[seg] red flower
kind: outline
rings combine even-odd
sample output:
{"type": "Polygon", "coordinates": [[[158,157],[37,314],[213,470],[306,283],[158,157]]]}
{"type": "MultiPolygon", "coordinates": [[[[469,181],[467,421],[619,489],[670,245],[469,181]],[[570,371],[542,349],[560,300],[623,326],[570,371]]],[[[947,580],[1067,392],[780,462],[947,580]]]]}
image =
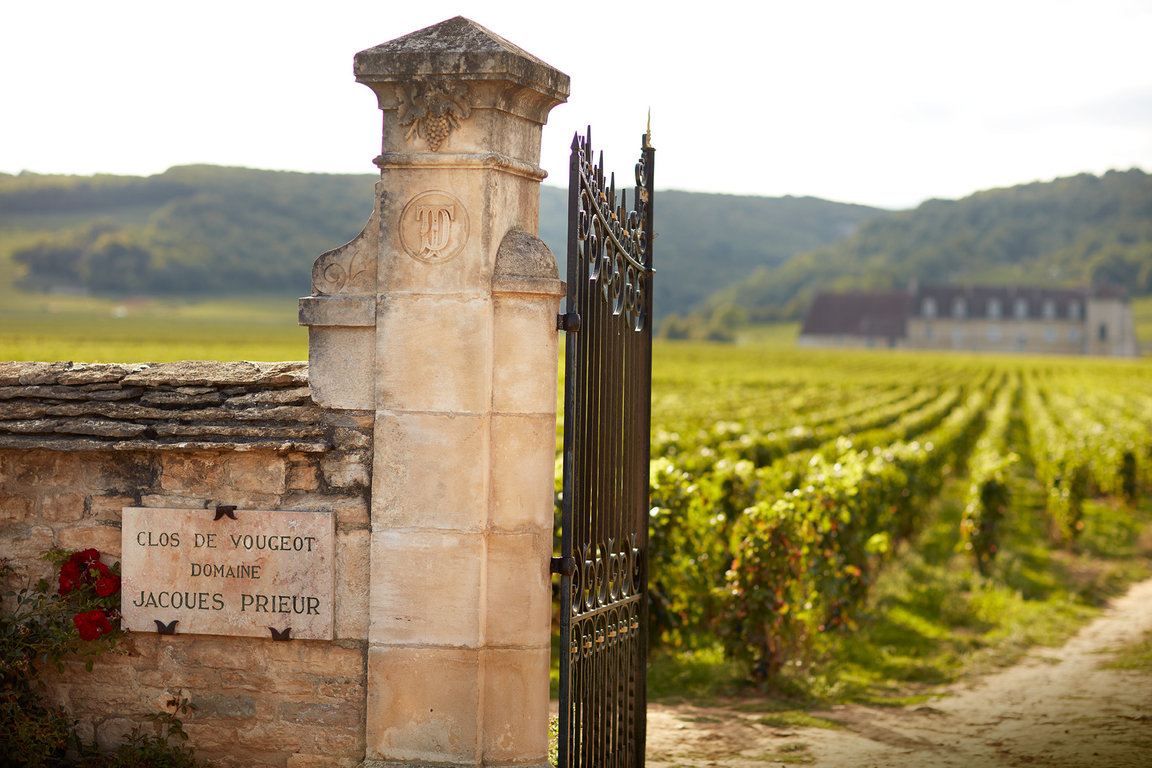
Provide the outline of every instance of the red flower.
{"type": "Polygon", "coordinates": [[[102,597],[106,597],[115,593],[120,589],[120,578],[113,574],[108,574],[100,577],[95,583],[95,590],[97,594],[102,597]]]}
{"type": "Polygon", "coordinates": [[[84,578],[85,582],[92,582],[109,575],[110,570],[109,567],[100,561],[96,561],[85,571],[84,578]]]}
{"type": "Polygon", "coordinates": [[[83,574],[78,564],[70,560],[62,566],[59,577],[59,585],[58,594],[62,595],[66,595],[76,589],[81,585],[83,574]]]}
{"type": "Polygon", "coordinates": [[[79,632],[81,639],[85,641],[91,641],[111,632],[112,627],[106,614],[99,608],[94,610],[74,616],[72,620],[79,632]]]}
{"type": "Polygon", "coordinates": [[[72,554],[69,561],[85,569],[90,567],[99,562],[100,554],[98,550],[94,548],[89,548],[72,554]]]}

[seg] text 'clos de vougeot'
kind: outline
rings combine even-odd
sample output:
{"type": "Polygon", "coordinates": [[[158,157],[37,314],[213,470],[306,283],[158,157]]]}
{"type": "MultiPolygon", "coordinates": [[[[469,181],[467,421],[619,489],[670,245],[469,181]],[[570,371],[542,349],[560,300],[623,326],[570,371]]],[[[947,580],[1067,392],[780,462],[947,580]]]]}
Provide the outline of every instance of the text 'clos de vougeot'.
{"type": "Polygon", "coordinates": [[[123,625],[133,631],[153,631],[299,639],[331,639],[333,635],[333,590],[334,516],[327,512],[233,510],[224,515],[210,509],[134,508],[123,509],[122,535],[123,625]]]}

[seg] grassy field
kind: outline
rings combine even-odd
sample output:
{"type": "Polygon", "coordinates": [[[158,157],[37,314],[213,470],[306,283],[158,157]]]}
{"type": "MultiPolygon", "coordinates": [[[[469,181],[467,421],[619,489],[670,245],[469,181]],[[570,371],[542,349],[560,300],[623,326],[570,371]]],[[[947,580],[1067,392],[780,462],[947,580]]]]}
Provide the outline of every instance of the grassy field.
{"type": "MultiPolygon", "coordinates": [[[[89,362],[166,362],[178,360],[307,360],[307,330],[297,324],[297,297],[240,296],[223,299],[164,299],[140,298],[121,301],[83,296],[27,294],[9,289],[0,291],[0,359],[89,362]]],[[[750,328],[739,333],[739,345],[766,350],[792,350],[799,327],[795,322],[750,328]]],[[[1152,297],[1132,301],[1137,337],[1147,350],[1152,350],[1152,297]]],[[[662,354],[658,345],[657,361],[662,354]]]]}
{"type": "Polygon", "coordinates": [[[296,298],[240,297],[232,299],[178,301],[143,299],[120,302],[81,296],[37,296],[15,293],[0,297],[0,359],[89,362],[167,362],[179,360],[250,360],[271,361],[307,359],[307,329],[296,325],[296,298]]]}

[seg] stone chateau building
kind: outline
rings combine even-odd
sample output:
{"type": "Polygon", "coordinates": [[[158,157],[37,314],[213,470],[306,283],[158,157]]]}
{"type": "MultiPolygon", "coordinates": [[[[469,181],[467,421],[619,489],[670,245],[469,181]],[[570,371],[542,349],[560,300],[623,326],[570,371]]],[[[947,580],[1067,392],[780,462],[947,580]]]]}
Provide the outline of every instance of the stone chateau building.
{"type": "Polygon", "coordinates": [[[808,347],[877,347],[994,352],[1120,356],[1138,356],[1131,308],[1124,290],[1112,286],[1060,289],[1019,286],[913,285],[905,291],[822,292],[815,297],[802,328],[797,344],[808,347]]]}

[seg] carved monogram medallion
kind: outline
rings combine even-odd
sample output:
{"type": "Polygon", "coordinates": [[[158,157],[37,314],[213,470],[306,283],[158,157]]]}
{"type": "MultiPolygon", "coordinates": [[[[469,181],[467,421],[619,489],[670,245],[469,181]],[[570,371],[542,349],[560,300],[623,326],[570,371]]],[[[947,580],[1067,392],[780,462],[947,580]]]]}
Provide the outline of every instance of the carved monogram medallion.
{"type": "Polygon", "coordinates": [[[432,264],[444,263],[452,259],[463,248],[468,236],[468,216],[463,204],[451,194],[439,191],[428,191],[414,197],[406,206],[401,215],[400,226],[401,241],[407,253],[418,260],[432,264]]]}

